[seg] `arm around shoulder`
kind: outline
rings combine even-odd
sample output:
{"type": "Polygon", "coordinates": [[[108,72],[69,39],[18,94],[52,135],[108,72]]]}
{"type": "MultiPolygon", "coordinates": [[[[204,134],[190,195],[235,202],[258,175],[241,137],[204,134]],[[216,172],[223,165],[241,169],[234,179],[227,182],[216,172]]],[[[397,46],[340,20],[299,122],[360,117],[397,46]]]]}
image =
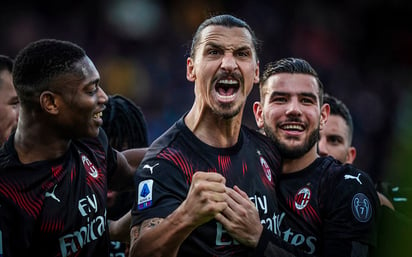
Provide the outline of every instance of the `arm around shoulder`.
{"type": "Polygon", "coordinates": [[[119,191],[131,191],[135,190],[134,185],[134,176],[136,172],[137,168],[142,160],[148,148],[135,148],[133,149],[129,149],[122,152],[116,151],[117,157],[117,167],[116,171],[110,180],[109,184],[110,188],[119,191]]]}

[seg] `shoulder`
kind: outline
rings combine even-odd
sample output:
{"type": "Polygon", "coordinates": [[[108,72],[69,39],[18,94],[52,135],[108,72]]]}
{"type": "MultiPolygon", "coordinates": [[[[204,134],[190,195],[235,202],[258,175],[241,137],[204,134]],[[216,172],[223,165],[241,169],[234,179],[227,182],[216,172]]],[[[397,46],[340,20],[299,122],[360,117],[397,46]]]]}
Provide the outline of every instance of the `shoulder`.
{"type": "Polygon", "coordinates": [[[241,130],[242,135],[243,133],[244,143],[247,145],[252,145],[256,148],[264,152],[269,155],[270,158],[274,158],[279,161],[281,160],[280,154],[278,150],[272,140],[268,137],[264,135],[260,132],[256,130],[250,128],[244,125],[242,125],[241,130]]]}
{"type": "Polygon", "coordinates": [[[269,148],[272,150],[276,148],[270,138],[264,135],[260,132],[256,130],[250,128],[244,125],[242,125],[241,130],[241,132],[245,142],[243,143],[248,144],[253,144],[267,148],[269,148]]]}
{"type": "Polygon", "coordinates": [[[324,176],[327,176],[329,180],[333,180],[337,183],[340,183],[349,185],[353,185],[361,187],[374,187],[373,182],[369,174],[352,164],[343,164],[336,160],[330,157],[326,157],[322,163],[323,166],[322,169],[324,173],[324,176]]]}
{"type": "Polygon", "coordinates": [[[179,123],[175,123],[160,136],[155,140],[153,142],[149,147],[145,156],[143,162],[148,159],[151,159],[156,157],[161,153],[166,150],[172,148],[173,143],[177,141],[182,135],[183,131],[178,124],[179,123]]]}
{"type": "Polygon", "coordinates": [[[323,180],[324,178],[322,189],[324,199],[329,199],[324,202],[329,202],[333,206],[347,206],[357,220],[363,222],[369,219],[372,212],[368,212],[366,216],[362,217],[360,209],[364,208],[371,209],[377,209],[379,205],[379,202],[375,187],[369,175],[365,172],[350,164],[340,164],[342,163],[329,159],[324,160],[323,180]]]}

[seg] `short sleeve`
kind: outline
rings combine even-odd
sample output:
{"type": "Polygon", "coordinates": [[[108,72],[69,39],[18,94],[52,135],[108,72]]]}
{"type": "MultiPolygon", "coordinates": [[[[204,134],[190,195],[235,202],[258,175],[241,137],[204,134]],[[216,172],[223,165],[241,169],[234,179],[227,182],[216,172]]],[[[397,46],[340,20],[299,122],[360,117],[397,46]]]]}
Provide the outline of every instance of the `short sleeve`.
{"type": "Polygon", "coordinates": [[[366,173],[351,166],[345,165],[342,170],[334,172],[334,174],[328,177],[328,181],[325,181],[326,186],[326,190],[322,193],[320,202],[323,206],[322,210],[324,232],[325,244],[337,240],[345,240],[349,244],[339,244],[351,247],[353,241],[368,245],[376,245],[376,231],[379,207],[379,202],[376,191],[370,178],[366,173]]]}
{"type": "Polygon", "coordinates": [[[139,224],[147,219],[158,217],[160,218],[164,218],[174,211],[185,199],[190,186],[190,181],[187,180],[180,169],[168,161],[163,159],[155,159],[146,160],[140,164],[135,176],[135,182],[136,192],[135,201],[132,210],[132,226],[139,224]]]}

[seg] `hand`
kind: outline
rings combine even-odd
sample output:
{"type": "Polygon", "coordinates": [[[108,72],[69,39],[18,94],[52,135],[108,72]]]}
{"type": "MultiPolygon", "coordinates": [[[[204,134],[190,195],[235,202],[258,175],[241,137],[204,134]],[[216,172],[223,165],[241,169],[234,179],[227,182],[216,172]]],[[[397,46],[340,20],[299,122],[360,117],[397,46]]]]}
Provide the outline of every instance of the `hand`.
{"type": "Polygon", "coordinates": [[[258,211],[253,203],[249,198],[247,194],[236,186],[234,186],[234,189],[226,188],[228,199],[227,197],[228,208],[224,209],[222,213],[216,215],[215,219],[220,222],[232,237],[242,244],[251,247],[257,247],[257,245],[263,229],[260,219],[258,211]]]}
{"type": "Polygon", "coordinates": [[[225,178],[220,174],[211,172],[202,172],[198,171],[193,175],[191,184],[186,198],[177,209],[164,219],[154,218],[146,220],[139,226],[132,227],[131,234],[131,249],[130,256],[168,256],[177,256],[178,251],[182,243],[190,234],[196,228],[214,218],[216,214],[222,212],[228,205],[226,201],[228,197],[226,194],[225,178]]]}
{"type": "Polygon", "coordinates": [[[187,216],[188,222],[192,224],[194,228],[207,222],[215,217],[219,213],[227,208],[226,198],[228,198],[226,194],[225,178],[221,175],[217,173],[197,171],[199,172],[194,173],[187,197],[179,207],[181,213],[187,216]]]}

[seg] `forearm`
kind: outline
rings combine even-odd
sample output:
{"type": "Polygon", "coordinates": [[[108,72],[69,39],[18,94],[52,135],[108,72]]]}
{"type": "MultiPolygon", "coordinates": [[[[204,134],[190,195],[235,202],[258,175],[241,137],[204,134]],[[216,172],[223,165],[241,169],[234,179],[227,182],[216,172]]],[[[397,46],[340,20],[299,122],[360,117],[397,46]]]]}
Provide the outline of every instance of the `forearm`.
{"type": "Polygon", "coordinates": [[[130,257],[141,257],[146,256],[150,257],[159,256],[177,256],[178,251],[182,243],[189,235],[193,231],[195,227],[186,223],[183,215],[179,215],[178,213],[174,212],[165,219],[153,219],[145,221],[139,226],[134,226],[131,231],[130,257]]]}
{"type": "Polygon", "coordinates": [[[124,216],[117,220],[110,221],[109,225],[110,239],[114,241],[129,242],[130,242],[130,233],[129,233],[131,221],[131,213],[129,210],[129,212],[124,215],[124,216]]]}
{"type": "Polygon", "coordinates": [[[144,147],[140,149],[132,149],[126,150],[122,152],[117,152],[117,169],[113,175],[110,179],[109,184],[109,188],[114,190],[123,192],[124,191],[135,191],[134,177],[136,172],[137,167],[142,159],[146,150],[144,147]]]}
{"type": "Polygon", "coordinates": [[[125,157],[129,165],[133,167],[133,168],[135,171],[140,164],[144,156],[147,151],[147,148],[136,148],[134,149],[130,149],[122,151],[122,153],[125,157]]]}

